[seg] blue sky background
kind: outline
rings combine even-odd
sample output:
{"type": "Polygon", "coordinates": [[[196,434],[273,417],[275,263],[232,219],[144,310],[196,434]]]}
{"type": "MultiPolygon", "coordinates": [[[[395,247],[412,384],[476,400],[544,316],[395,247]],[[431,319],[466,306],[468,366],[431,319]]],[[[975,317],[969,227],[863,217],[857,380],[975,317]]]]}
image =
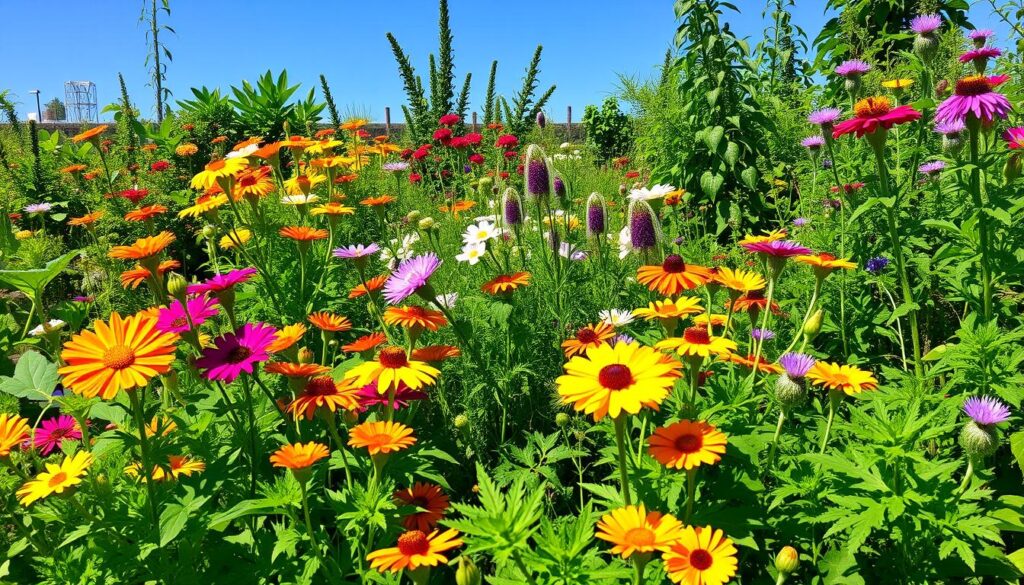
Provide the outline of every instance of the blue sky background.
{"type": "MultiPolygon", "coordinates": [[[[176,100],[191,97],[191,86],[230,87],[270,69],[275,72],[287,68],[291,82],[318,88],[318,74],[325,73],[340,111],[382,120],[385,106],[391,106],[393,120],[401,121],[400,105],[406,100],[385,32],[394,33],[425,79],[428,53],[437,48],[437,3],[433,0],[393,0],[389,2],[286,0],[172,0],[169,23],[177,32],[162,37],[174,55],[166,77],[176,100]]],[[[615,90],[620,75],[651,77],[672,40],[676,26],[671,0],[522,0],[515,2],[488,0],[449,0],[457,75],[473,72],[472,110],[480,110],[491,60],[498,59],[498,92],[508,95],[516,91],[536,44],[544,44],[540,78],[541,92],[553,83],[559,85],[547,109],[552,120],[563,121],[569,104],[577,121],[587,103],[598,103],[615,90]]],[[[0,89],[10,89],[23,117],[36,106],[30,90],[40,89],[43,103],[55,97],[64,98],[64,80],[91,80],[97,84],[100,108],[118,98],[117,72],[124,74],[132,100],[151,116],[154,100],[145,63],[147,44],[144,24],[139,22],[142,0],[104,0],[88,2],[42,4],[36,0],[4,0],[0,28],[0,55],[4,55],[0,89]]],[[[733,0],[742,12],[725,15],[735,31],[756,45],[768,25],[762,0],[733,0]]],[[[826,19],[823,0],[798,0],[792,21],[813,39],[826,19]]],[[[976,23],[995,24],[984,7],[974,8],[972,15],[976,23]]]]}

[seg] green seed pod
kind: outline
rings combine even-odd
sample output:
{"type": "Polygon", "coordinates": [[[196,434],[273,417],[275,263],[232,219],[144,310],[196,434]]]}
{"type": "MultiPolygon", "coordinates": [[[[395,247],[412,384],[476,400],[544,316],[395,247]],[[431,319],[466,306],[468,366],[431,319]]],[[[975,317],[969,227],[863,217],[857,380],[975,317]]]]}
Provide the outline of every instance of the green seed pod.
{"type": "Polygon", "coordinates": [[[777,378],[775,389],[775,396],[784,412],[788,412],[793,408],[800,405],[805,401],[807,396],[805,378],[792,379],[788,374],[784,373],[777,378]]]}
{"type": "Polygon", "coordinates": [[[569,415],[563,412],[559,412],[561,413],[556,414],[555,421],[556,425],[560,428],[563,428],[569,424],[570,420],[569,415]]]}
{"type": "Polygon", "coordinates": [[[983,458],[993,454],[999,446],[999,442],[998,437],[995,432],[994,426],[986,425],[981,425],[970,419],[964,426],[960,435],[960,443],[962,447],[969,456],[973,458],[983,458]]]}
{"type": "Polygon", "coordinates": [[[410,223],[416,223],[420,220],[421,216],[421,212],[417,210],[414,210],[409,212],[406,216],[406,220],[410,223]]]}
{"type": "Polygon", "coordinates": [[[187,295],[187,283],[184,277],[176,273],[172,273],[168,276],[167,283],[167,292],[181,303],[183,307],[186,305],[187,295]]]}
{"type": "Polygon", "coordinates": [[[303,364],[307,364],[314,363],[316,358],[315,354],[312,350],[307,347],[303,347],[298,351],[297,358],[299,363],[303,364]]]}
{"type": "Polygon", "coordinates": [[[435,225],[435,220],[430,217],[419,219],[418,226],[420,230],[428,231],[432,229],[435,225]]]}
{"type": "Polygon", "coordinates": [[[1006,162],[1003,169],[1003,176],[1006,185],[1012,182],[1022,174],[1022,160],[1020,156],[1015,154],[1007,158],[1006,162]]]}

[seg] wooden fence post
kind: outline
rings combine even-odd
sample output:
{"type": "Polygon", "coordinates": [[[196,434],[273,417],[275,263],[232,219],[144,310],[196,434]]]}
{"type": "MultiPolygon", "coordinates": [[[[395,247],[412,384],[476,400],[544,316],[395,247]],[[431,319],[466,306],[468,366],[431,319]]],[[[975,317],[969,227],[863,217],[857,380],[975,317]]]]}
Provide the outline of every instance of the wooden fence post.
{"type": "Polygon", "coordinates": [[[391,135],[390,107],[384,107],[385,115],[385,134],[390,137],[391,135]]]}

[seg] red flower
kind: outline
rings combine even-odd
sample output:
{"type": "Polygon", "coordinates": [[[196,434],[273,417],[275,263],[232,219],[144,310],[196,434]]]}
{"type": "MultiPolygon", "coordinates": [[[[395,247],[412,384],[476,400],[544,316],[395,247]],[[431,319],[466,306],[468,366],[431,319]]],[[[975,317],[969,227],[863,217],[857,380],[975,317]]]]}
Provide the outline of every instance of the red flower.
{"type": "MultiPolygon", "coordinates": [[[[855,192],[864,187],[866,183],[860,182],[844,184],[842,188],[844,193],[848,193],[855,192]]],[[[830,187],[831,192],[835,193],[839,193],[839,187],[835,186],[830,187]]]]}
{"type": "Polygon", "coordinates": [[[452,126],[459,123],[461,119],[458,115],[454,114],[447,114],[440,117],[439,124],[443,126],[452,126]]]}
{"type": "Polygon", "coordinates": [[[613,164],[615,168],[622,168],[629,164],[631,159],[627,156],[623,156],[617,158],[613,160],[613,164]]]}
{"type": "Polygon", "coordinates": [[[519,139],[515,136],[510,134],[500,135],[497,140],[496,147],[501,148],[508,149],[515,148],[519,143],[519,139]]]}
{"type": "Polygon", "coordinates": [[[133,204],[137,204],[148,195],[148,189],[127,189],[117,193],[121,197],[130,200],[133,204]]]}
{"type": "Polygon", "coordinates": [[[441,128],[436,130],[433,134],[433,139],[440,142],[445,143],[451,139],[452,135],[451,129],[447,128],[441,128]]]}
{"type": "Polygon", "coordinates": [[[855,116],[836,125],[833,134],[833,138],[838,138],[846,134],[854,133],[856,137],[862,137],[867,134],[872,134],[880,128],[887,130],[894,126],[919,119],[922,115],[910,106],[905,105],[893,108],[889,99],[880,95],[863,99],[857,102],[854,108],[855,116]]]}
{"type": "Polygon", "coordinates": [[[366,139],[370,137],[370,133],[365,130],[361,129],[360,129],[355,132],[356,136],[360,138],[361,139],[366,139]]]}
{"type": "Polygon", "coordinates": [[[416,173],[410,173],[408,178],[410,183],[417,183],[421,181],[422,180],[422,176],[420,174],[416,173]]]}
{"type": "Polygon", "coordinates": [[[509,172],[505,171],[501,171],[499,174],[500,178],[503,179],[508,179],[510,175],[509,172]]]}
{"type": "Polygon", "coordinates": [[[399,157],[403,160],[407,160],[411,157],[412,157],[414,153],[413,149],[407,148],[400,152],[399,157]]]}
{"type": "Polygon", "coordinates": [[[160,172],[168,169],[170,165],[168,161],[163,160],[159,160],[152,163],[150,167],[151,171],[160,172]]]}
{"type": "Polygon", "coordinates": [[[478,153],[473,153],[467,158],[471,163],[479,165],[485,162],[484,156],[478,153]]]}
{"type": "Polygon", "coordinates": [[[420,160],[424,158],[429,154],[432,145],[423,145],[415,150],[412,154],[412,157],[417,160],[420,160]]]}
{"type": "Polygon", "coordinates": [[[503,129],[505,127],[500,123],[491,123],[487,125],[487,129],[499,131],[503,129]]]}
{"type": "Polygon", "coordinates": [[[510,160],[518,157],[518,153],[515,151],[511,150],[503,152],[503,155],[505,158],[510,160]]]}
{"type": "Polygon", "coordinates": [[[478,133],[471,132],[466,134],[464,138],[466,139],[467,144],[472,145],[476,145],[481,143],[482,139],[482,135],[478,133]]]}
{"type": "Polygon", "coordinates": [[[465,136],[457,136],[450,139],[448,146],[455,148],[464,148],[470,146],[466,140],[465,136]]]}
{"type": "Polygon", "coordinates": [[[625,178],[629,178],[630,179],[634,178],[638,178],[641,174],[637,171],[630,171],[625,174],[625,178]]]}

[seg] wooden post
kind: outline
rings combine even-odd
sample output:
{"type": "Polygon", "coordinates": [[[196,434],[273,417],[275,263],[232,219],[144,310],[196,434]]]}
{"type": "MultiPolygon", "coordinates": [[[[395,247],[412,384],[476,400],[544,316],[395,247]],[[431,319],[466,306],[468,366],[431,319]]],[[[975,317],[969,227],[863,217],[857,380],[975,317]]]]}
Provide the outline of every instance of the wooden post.
{"type": "Polygon", "coordinates": [[[474,133],[477,132],[478,128],[478,122],[477,113],[473,111],[472,116],[472,130],[474,133]]]}
{"type": "Polygon", "coordinates": [[[566,136],[566,141],[571,142],[572,136],[572,108],[570,104],[567,108],[566,136]]]}
{"type": "Polygon", "coordinates": [[[390,110],[389,106],[384,108],[385,116],[385,134],[390,137],[391,135],[391,129],[390,110]]]}

